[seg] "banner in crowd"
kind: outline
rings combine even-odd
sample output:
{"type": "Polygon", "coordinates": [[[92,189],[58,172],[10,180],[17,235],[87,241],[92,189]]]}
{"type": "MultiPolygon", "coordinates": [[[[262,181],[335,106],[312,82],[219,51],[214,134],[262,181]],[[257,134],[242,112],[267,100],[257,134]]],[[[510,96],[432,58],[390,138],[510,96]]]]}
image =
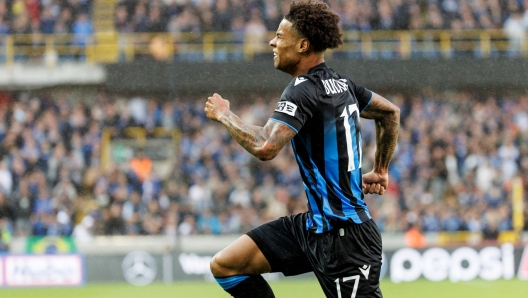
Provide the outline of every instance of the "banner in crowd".
{"type": "Polygon", "coordinates": [[[60,286],[79,286],[84,284],[84,261],[82,256],[77,254],[62,255],[6,255],[0,258],[0,285],[10,287],[46,287],[51,286],[55,287],[60,286]]]}
{"type": "Polygon", "coordinates": [[[39,237],[32,236],[27,238],[26,247],[26,252],[36,254],[45,254],[68,253],[76,253],[76,246],[74,240],[70,237],[51,237],[53,236],[39,237]]]}

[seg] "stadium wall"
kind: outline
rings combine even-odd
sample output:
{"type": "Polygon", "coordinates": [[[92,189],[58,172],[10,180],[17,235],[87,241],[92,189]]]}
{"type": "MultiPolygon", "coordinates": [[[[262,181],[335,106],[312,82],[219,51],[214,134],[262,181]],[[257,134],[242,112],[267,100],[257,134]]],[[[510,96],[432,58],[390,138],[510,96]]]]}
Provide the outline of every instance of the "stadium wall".
{"type": "MultiPolygon", "coordinates": [[[[510,90],[526,90],[528,86],[528,59],[482,59],[392,60],[348,60],[332,60],[327,63],[336,70],[351,77],[354,81],[374,90],[392,90],[412,92],[428,88],[439,90],[480,90],[488,92],[510,90]]],[[[106,86],[111,92],[152,92],[178,94],[187,93],[203,93],[222,92],[226,94],[245,92],[281,92],[290,80],[289,76],[274,69],[270,59],[244,62],[216,63],[212,62],[196,63],[167,63],[152,61],[140,61],[131,63],[106,65],[106,86]]]]}
{"type": "Polygon", "coordinates": [[[103,85],[106,81],[106,69],[102,66],[83,63],[65,63],[53,67],[49,67],[42,65],[36,65],[16,64],[12,66],[0,66],[0,89],[5,90],[12,90],[16,91],[59,86],[71,86],[76,89],[80,86],[103,85]]]}

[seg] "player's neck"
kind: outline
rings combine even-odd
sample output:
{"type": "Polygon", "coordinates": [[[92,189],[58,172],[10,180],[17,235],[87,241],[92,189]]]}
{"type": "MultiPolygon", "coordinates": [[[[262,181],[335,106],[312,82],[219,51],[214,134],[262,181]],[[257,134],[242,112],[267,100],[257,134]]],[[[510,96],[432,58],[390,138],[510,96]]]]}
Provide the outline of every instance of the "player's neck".
{"type": "Polygon", "coordinates": [[[318,54],[320,53],[316,54],[312,54],[302,58],[297,65],[296,69],[292,74],[291,72],[292,77],[296,77],[300,75],[307,74],[309,70],[313,67],[325,62],[324,57],[324,53],[318,54]]]}

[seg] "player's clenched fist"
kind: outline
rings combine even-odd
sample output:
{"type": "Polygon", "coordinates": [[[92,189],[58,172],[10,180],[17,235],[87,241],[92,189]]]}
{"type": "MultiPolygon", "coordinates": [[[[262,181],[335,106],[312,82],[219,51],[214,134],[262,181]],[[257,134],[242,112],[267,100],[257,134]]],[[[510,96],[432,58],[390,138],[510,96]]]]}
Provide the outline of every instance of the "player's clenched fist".
{"type": "Polygon", "coordinates": [[[364,194],[376,194],[383,195],[388,187],[388,173],[381,174],[373,171],[363,175],[363,185],[362,189],[364,194]]]}
{"type": "Polygon", "coordinates": [[[230,111],[230,108],[229,101],[222,98],[219,94],[215,93],[214,92],[213,96],[209,97],[204,110],[208,118],[215,121],[220,121],[221,117],[230,111]]]}

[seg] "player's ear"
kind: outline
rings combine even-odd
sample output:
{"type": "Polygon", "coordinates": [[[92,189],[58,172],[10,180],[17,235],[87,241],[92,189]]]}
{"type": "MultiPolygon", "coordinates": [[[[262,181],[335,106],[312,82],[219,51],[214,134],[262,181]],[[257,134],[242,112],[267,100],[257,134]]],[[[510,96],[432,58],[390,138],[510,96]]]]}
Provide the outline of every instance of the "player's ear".
{"type": "Polygon", "coordinates": [[[308,52],[310,45],[310,43],[308,39],[306,38],[301,38],[299,43],[299,47],[298,50],[299,54],[303,54],[308,52]]]}

